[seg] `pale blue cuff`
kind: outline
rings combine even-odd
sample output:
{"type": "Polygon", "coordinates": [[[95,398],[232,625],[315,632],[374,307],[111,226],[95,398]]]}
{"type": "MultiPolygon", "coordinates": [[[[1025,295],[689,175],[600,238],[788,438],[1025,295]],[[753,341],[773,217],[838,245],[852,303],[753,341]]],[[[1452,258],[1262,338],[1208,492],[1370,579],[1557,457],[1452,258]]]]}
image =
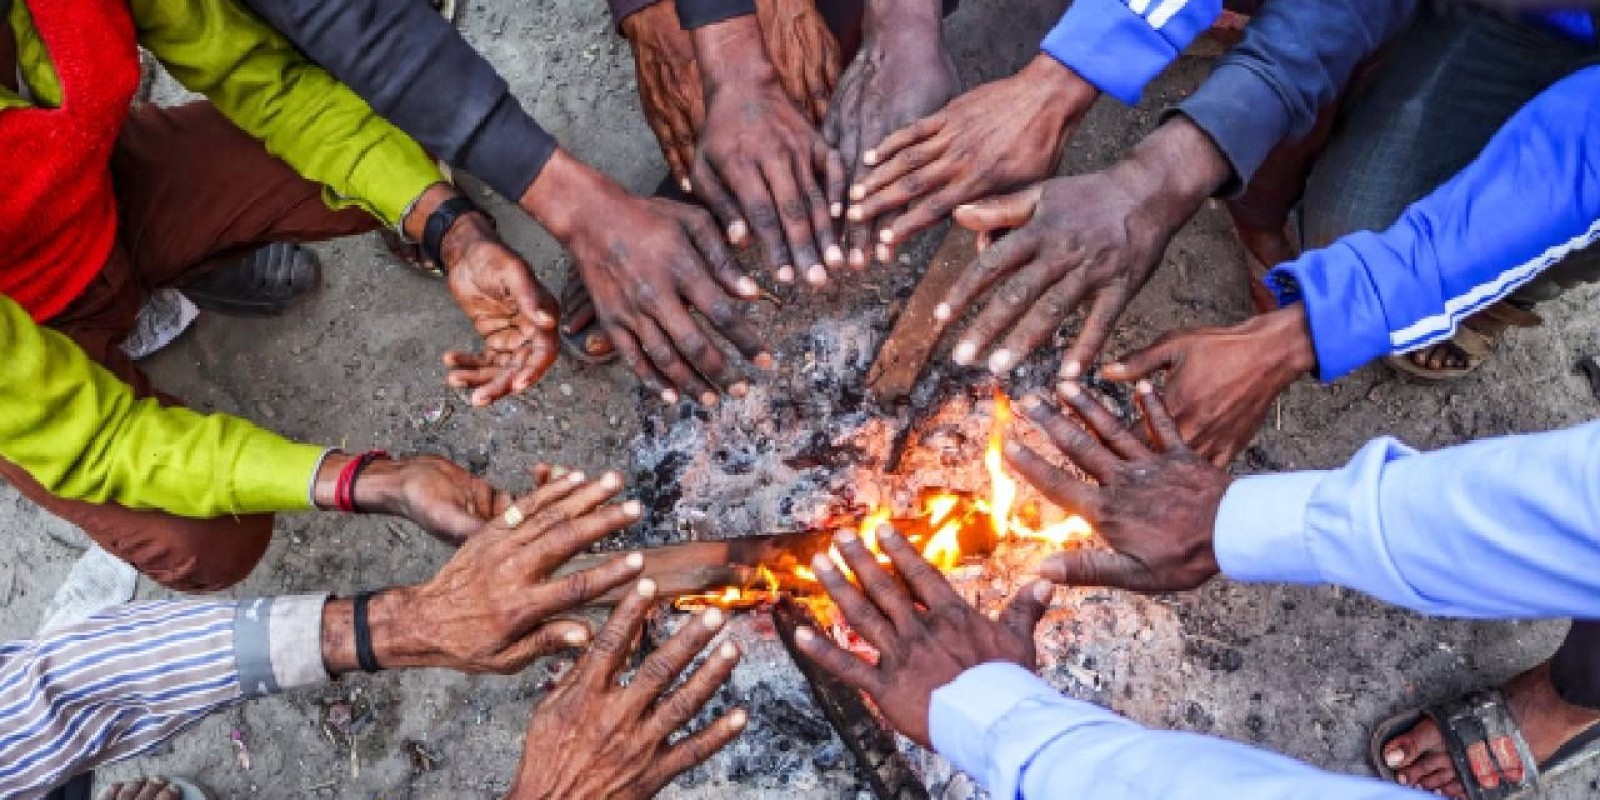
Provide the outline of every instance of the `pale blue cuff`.
{"type": "Polygon", "coordinates": [[[1006,662],[990,662],[969,669],[933,693],[929,713],[930,738],[935,750],[951,762],[955,767],[980,780],[989,778],[990,760],[988,733],[994,723],[1030,697],[1044,696],[1053,699],[1059,698],[1059,693],[1035,674],[1017,664],[1006,662]]]}
{"type": "Polygon", "coordinates": [[[1235,481],[1222,498],[1215,523],[1213,547],[1221,572],[1234,580],[1253,582],[1322,583],[1321,573],[1312,555],[1306,525],[1306,513],[1311,497],[1327,473],[1319,470],[1247,477],[1235,481]]]}

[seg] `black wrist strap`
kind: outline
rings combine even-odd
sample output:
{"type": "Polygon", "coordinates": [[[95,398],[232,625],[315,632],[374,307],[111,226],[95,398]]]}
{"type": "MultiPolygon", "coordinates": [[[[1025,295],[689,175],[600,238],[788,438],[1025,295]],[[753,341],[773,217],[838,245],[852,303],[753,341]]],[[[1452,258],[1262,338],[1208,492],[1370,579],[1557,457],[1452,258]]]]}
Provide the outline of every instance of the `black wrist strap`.
{"type": "Polygon", "coordinates": [[[363,672],[374,673],[381,670],[373,649],[368,614],[368,605],[375,592],[362,592],[353,597],[353,621],[354,641],[358,666],[363,672]]]}
{"type": "Polygon", "coordinates": [[[481,210],[469,197],[458,194],[440,203],[430,215],[425,223],[421,244],[422,255],[443,273],[447,271],[441,253],[443,240],[446,234],[461,216],[481,210]]]}

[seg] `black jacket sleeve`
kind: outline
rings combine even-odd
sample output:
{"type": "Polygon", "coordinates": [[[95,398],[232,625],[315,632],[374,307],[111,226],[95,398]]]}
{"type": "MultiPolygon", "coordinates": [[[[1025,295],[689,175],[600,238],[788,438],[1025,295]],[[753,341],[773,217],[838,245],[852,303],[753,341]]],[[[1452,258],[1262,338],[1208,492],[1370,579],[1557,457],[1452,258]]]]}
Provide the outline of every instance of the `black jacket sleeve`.
{"type": "Polygon", "coordinates": [[[1233,191],[1245,186],[1276,144],[1309,134],[1321,108],[1334,101],[1344,89],[1358,64],[1376,51],[1411,19],[1420,0],[1268,0],[1246,27],[1243,40],[1222,57],[1205,83],[1174,111],[1186,115],[1208,133],[1234,167],[1235,179],[1225,191],[1233,191]]]}
{"type": "Polygon", "coordinates": [[[418,0],[244,0],[252,9],[311,58],[361,96],[379,113],[450,165],[476,175],[514,203],[525,193],[554,151],[557,142],[525,112],[502,77],[428,3],[418,0]]]}

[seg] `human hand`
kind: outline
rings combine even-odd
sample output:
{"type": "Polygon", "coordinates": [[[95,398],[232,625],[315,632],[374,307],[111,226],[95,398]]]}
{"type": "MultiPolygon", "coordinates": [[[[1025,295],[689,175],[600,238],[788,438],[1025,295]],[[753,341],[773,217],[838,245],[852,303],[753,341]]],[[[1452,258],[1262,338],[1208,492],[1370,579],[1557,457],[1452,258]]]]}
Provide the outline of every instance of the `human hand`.
{"type": "Polygon", "coordinates": [[[1018,74],[977,87],[951,100],[942,110],[894,132],[880,142],[866,142],[862,160],[870,171],[851,184],[849,220],[858,224],[892,215],[879,232],[879,259],[893,258],[894,245],[940,221],[960,204],[1036,182],[1056,173],[1067,140],[1098,94],[1094,87],[1047,55],[1039,55],[1018,74]]]}
{"type": "Polygon", "coordinates": [[[604,506],[623,486],[619,476],[610,472],[597,481],[586,481],[581,473],[568,473],[563,479],[549,481],[515,504],[521,518],[514,527],[499,517],[471,536],[435,576],[423,584],[386,591],[372,598],[369,611],[376,657],[383,667],[443,667],[465,672],[515,673],[540,656],[589,643],[590,633],[585,623],[557,618],[636,578],[644,565],[638,553],[615,557],[594,568],[555,578],[557,569],[587,547],[637,521],[642,510],[636,501],[604,506]]]}
{"type": "Polygon", "coordinates": [[[820,666],[853,687],[868,694],[893,728],[925,747],[931,746],[928,717],[932,693],[972,667],[991,662],[1011,662],[1034,670],[1036,657],[1033,632],[1047,608],[1053,586],[1039,580],[1017,592],[997,620],[989,619],[962,599],[938,570],[926,560],[891,525],[878,528],[877,540],[905,585],[887,573],[854,533],[841,530],[834,543],[860,586],[852,583],[825,553],[817,555],[811,567],[852,628],[879,651],[877,665],[870,664],[808,628],[796,630],[796,645],[820,666]]]}
{"type": "MultiPolygon", "coordinates": [[[[374,460],[361,472],[352,488],[355,506],[365,511],[406,518],[449,544],[458,545],[466,538],[476,533],[511,504],[513,498],[453,462],[439,455],[374,460]]],[[[314,482],[313,495],[318,507],[333,508],[336,504],[335,495],[339,474],[356,457],[333,451],[323,460],[314,482]]]]}
{"type": "Polygon", "coordinates": [[[1195,589],[1219,571],[1212,543],[1216,514],[1232,477],[1188,449],[1151,384],[1141,380],[1135,392],[1148,429],[1149,446],[1126,428],[1078,383],[1064,383],[1057,389],[1068,407],[1087,425],[1087,432],[1031,394],[1021,402],[1024,412],[1073,463],[1100,482],[1095,487],[1052,465],[1046,459],[1014,441],[1007,441],[1003,457],[1021,476],[1057,505],[1083,516],[1112,551],[1084,548],[1052,554],[1040,565],[1039,574],[1061,584],[1111,586],[1145,593],[1195,589]]]}
{"type": "Polygon", "coordinates": [[[829,101],[840,75],[841,57],[839,44],[812,0],[756,0],[756,16],[768,57],[786,94],[806,113],[813,124],[820,124],[827,113],[829,101]]]}
{"type": "Polygon", "coordinates": [[[787,96],[765,54],[756,21],[746,15],[699,28],[692,32],[705,82],[707,117],[700,137],[691,178],[694,190],[726,227],[728,240],[742,246],[753,231],[778,282],[791,283],[801,269],[807,282],[817,286],[827,281],[827,266],[843,266],[844,256],[833,231],[833,220],[842,210],[845,174],[841,157],[832,151],[798,106],[787,96]]]}
{"type": "Polygon", "coordinates": [[[697,134],[704,122],[705,110],[701,77],[690,34],[682,28],[672,0],[659,0],[623,18],[620,30],[632,47],[641,104],[646,120],[656,137],[673,176],[687,190],[697,134]]]}
{"type": "Polygon", "coordinates": [[[521,761],[508,800],[544,800],[602,798],[621,800],[642,800],[652,797],[676,776],[701,763],[739,735],[746,723],[746,712],[737,708],[704,728],[673,743],[668,740],[699,713],[731,673],[739,658],[737,646],[726,641],[670,695],[663,696],[724,623],[723,612],[712,608],[684,626],[669,641],[643,661],[630,684],[619,686],[617,680],[656,594],[655,582],[645,578],[623,599],[576,668],[539,704],[530,720],[521,761]]]}
{"type": "Polygon", "coordinates": [[[525,196],[524,204],[571,251],[608,337],[623,359],[648,388],[669,403],[677,402],[681,392],[710,405],[724,388],[738,397],[748,386],[712,338],[712,331],[727,339],[747,359],[766,369],[773,363],[738,301],[755,301],[759,295],[759,286],[741,271],[708,214],[700,209],[667,200],[640,198],[558,151],[525,196]]]}
{"type": "Polygon", "coordinates": [[[1316,367],[1316,357],[1302,305],[1296,304],[1226,328],[1204,328],[1167,333],[1150,346],[1102,369],[1102,376],[1113,381],[1132,381],[1166,371],[1163,394],[1184,442],[1220,468],[1233,460],[1249,443],[1262,424],[1274,400],[1294,381],[1316,367]]]}
{"type": "MultiPolygon", "coordinates": [[[[942,38],[941,4],[924,0],[875,0],[866,4],[863,44],[841,78],[821,130],[827,143],[840,153],[852,185],[865,179],[867,167],[861,156],[892,133],[942,108],[960,89],[960,80],[942,38]]],[[[849,220],[844,237],[848,264],[858,269],[867,266],[880,225],[888,219],[849,220]]],[[[889,245],[879,244],[880,261],[888,261],[889,245]]]]}
{"type": "Polygon", "coordinates": [[[987,365],[997,375],[1004,374],[1035,348],[1045,343],[1081,304],[1088,307],[1081,330],[1064,357],[1060,375],[1071,380],[1087,370],[1125,308],[1153,272],[1172,237],[1227,175],[1227,164],[1199,128],[1180,117],[1143,141],[1127,159],[1102,172],[1053,179],[1023,191],[957,208],[956,222],[979,233],[980,258],[958,278],[934,313],[942,323],[959,318],[978,296],[989,293],[991,300],[959,338],[951,358],[964,366],[995,344],[987,365]],[[1215,160],[1202,162],[1199,155],[1208,149],[1215,160]]]}

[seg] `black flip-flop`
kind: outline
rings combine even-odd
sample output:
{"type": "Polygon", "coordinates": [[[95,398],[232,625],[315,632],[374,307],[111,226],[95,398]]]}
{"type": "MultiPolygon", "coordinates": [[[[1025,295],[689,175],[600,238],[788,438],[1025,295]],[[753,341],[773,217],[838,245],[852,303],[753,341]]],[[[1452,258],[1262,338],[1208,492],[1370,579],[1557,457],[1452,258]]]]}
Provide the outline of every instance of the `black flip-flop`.
{"type": "Polygon", "coordinates": [[[617,361],[619,354],[614,346],[602,354],[590,353],[587,344],[592,336],[606,336],[597,313],[593,315],[588,323],[574,331],[568,331],[565,319],[579,297],[592,304],[578,271],[574,265],[568,271],[567,282],[561,291],[560,298],[563,320],[557,331],[563,348],[570,357],[588,365],[602,365],[617,361]]]}
{"type": "Polygon", "coordinates": [[[320,263],[312,251],[293,242],[274,242],[244,254],[238,261],[185,281],[179,288],[197,307],[211,312],[238,317],[269,317],[281,314],[299,297],[313,290],[320,282],[320,263]]]}

